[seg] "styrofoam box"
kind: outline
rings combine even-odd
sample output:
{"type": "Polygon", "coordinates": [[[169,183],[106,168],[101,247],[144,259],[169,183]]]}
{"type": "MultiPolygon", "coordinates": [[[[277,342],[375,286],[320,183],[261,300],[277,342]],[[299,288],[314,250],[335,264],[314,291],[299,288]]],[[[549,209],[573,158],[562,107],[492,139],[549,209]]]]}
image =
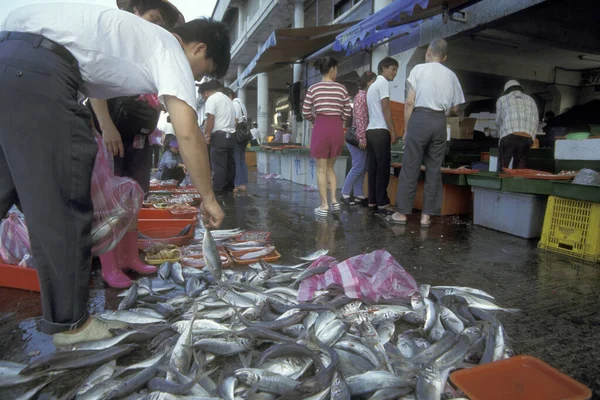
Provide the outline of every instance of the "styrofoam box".
{"type": "Polygon", "coordinates": [[[494,190],[475,187],[471,187],[474,194],[474,224],[511,234],[519,237],[528,239],[540,237],[542,231],[547,201],[547,196],[503,192],[498,190],[494,190]]]}
{"type": "Polygon", "coordinates": [[[600,139],[587,139],[583,140],[555,140],[555,160],[600,160],[600,139]]]}
{"type": "Polygon", "coordinates": [[[317,175],[316,160],[305,155],[307,168],[306,173],[306,180],[305,185],[310,186],[317,187],[317,175]]]}
{"type": "Polygon", "coordinates": [[[295,155],[292,160],[292,182],[297,184],[306,185],[307,169],[307,156],[295,155]]]}
{"type": "Polygon", "coordinates": [[[269,174],[275,174],[280,175],[281,173],[281,153],[279,152],[270,152],[272,153],[267,153],[268,155],[268,168],[269,174]]]}
{"type": "Polygon", "coordinates": [[[256,152],[257,156],[257,171],[262,174],[267,174],[269,173],[268,168],[268,159],[267,154],[266,152],[258,151],[260,152],[256,152]]]}
{"type": "Polygon", "coordinates": [[[338,157],[334,165],[334,170],[336,174],[337,182],[337,189],[341,189],[344,183],[346,176],[348,157],[338,157]]]}
{"type": "Polygon", "coordinates": [[[281,157],[281,174],[280,174],[285,180],[292,181],[293,156],[294,155],[288,154],[282,154],[281,157]]]}

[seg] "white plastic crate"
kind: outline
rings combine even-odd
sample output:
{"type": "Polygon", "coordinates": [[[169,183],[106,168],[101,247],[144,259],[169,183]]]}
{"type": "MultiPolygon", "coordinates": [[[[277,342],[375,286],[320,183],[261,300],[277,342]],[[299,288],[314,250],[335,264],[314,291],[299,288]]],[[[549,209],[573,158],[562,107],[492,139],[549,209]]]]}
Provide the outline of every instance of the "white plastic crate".
{"type": "Polygon", "coordinates": [[[269,173],[268,168],[268,160],[267,153],[263,151],[258,151],[256,152],[257,158],[257,169],[258,173],[263,174],[267,174],[269,173]]]}
{"type": "Polygon", "coordinates": [[[269,174],[274,174],[281,175],[281,154],[278,150],[277,152],[271,152],[267,153],[268,157],[268,168],[269,174]]]}
{"type": "Polygon", "coordinates": [[[299,155],[295,155],[292,159],[292,182],[299,184],[304,185],[306,184],[306,180],[307,162],[308,158],[304,156],[299,155]]]}
{"type": "Polygon", "coordinates": [[[282,154],[281,157],[281,174],[280,174],[285,180],[292,181],[293,158],[293,155],[287,154],[282,154]]]}
{"type": "Polygon", "coordinates": [[[474,194],[474,224],[482,226],[510,234],[527,239],[540,237],[542,232],[544,218],[547,202],[547,196],[504,192],[497,190],[488,189],[476,187],[471,187],[474,194]]]}

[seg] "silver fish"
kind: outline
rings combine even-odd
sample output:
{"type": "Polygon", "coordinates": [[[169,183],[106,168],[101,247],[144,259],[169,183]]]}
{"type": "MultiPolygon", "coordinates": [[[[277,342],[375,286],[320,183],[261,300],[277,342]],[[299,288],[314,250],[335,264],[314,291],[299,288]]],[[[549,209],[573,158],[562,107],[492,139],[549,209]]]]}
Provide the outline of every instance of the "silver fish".
{"type": "Polygon", "coordinates": [[[195,342],[193,346],[202,350],[208,352],[221,356],[229,356],[238,354],[242,352],[251,350],[253,346],[253,340],[241,338],[235,339],[214,339],[208,338],[206,339],[201,339],[195,342]]]}
{"type": "Polygon", "coordinates": [[[142,277],[144,278],[140,278],[137,282],[137,285],[141,288],[143,288],[149,291],[150,294],[153,294],[152,283],[152,281],[147,277],[142,277]]]}
{"type": "Polygon", "coordinates": [[[145,313],[141,313],[128,310],[123,310],[119,311],[106,311],[99,315],[103,319],[135,324],[143,324],[160,323],[166,321],[161,317],[159,318],[151,316],[145,313]]]}
{"type": "Polygon", "coordinates": [[[132,286],[127,290],[125,298],[120,302],[118,306],[118,310],[126,310],[132,308],[135,304],[138,298],[138,286],[136,282],[133,282],[132,286]]]}
{"type": "Polygon", "coordinates": [[[0,361],[0,377],[4,376],[17,375],[28,365],[25,364],[17,363],[9,361],[1,360],[0,361]]]}
{"type": "MultiPolygon", "coordinates": [[[[194,304],[192,311],[192,318],[185,330],[180,336],[175,346],[172,351],[169,363],[173,369],[184,374],[188,373],[192,360],[192,349],[191,349],[193,341],[193,327],[197,312],[197,308],[194,304]]],[[[172,380],[173,376],[172,372],[167,372],[167,379],[172,380]]]]}
{"type": "Polygon", "coordinates": [[[116,360],[113,360],[97,368],[79,387],[76,393],[77,396],[82,395],[96,385],[112,377],[116,370],[116,360]]]}
{"type": "Polygon", "coordinates": [[[117,336],[106,339],[87,342],[83,342],[75,344],[70,346],[71,350],[104,350],[112,347],[120,343],[130,336],[136,333],[135,331],[129,331],[117,336]]]}
{"type": "Polygon", "coordinates": [[[220,256],[216,245],[213,238],[213,234],[208,230],[205,230],[202,246],[203,250],[203,254],[207,269],[212,273],[212,275],[217,282],[221,281],[222,275],[222,264],[220,256]]]}
{"type": "Polygon", "coordinates": [[[276,248],[272,246],[268,246],[260,250],[247,253],[244,254],[239,257],[240,260],[246,260],[259,259],[272,253],[275,249],[276,248]]]}
{"type": "Polygon", "coordinates": [[[235,377],[247,385],[252,386],[257,385],[258,390],[282,395],[291,391],[301,382],[288,378],[282,375],[255,368],[242,368],[235,371],[235,377]]]}
{"type": "Polygon", "coordinates": [[[347,384],[340,372],[335,371],[331,384],[331,400],[351,400],[351,394],[347,384]]]}
{"type": "MultiPolygon", "coordinates": [[[[439,289],[444,290],[448,289],[466,293],[471,294],[487,297],[491,299],[495,299],[494,296],[493,296],[486,292],[482,290],[468,287],[452,286],[434,286],[431,288],[435,289],[439,289]]],[[[458,294],[456,293],[446,293],[449,294],[458,294]]]]}
{"type": "Polygon", "coordinates": [[[306,261],[314,261],[320,257],[328,254],[330,250],[326,249],[320,249],[304,257],[297,257],[300,259],[306,261]]]}
{"type": "Polygon", "coordinates": [[[198,277],[192,277],[187,280],[186,285],[186,292],[188,296],[193,298],[198,296],[202,291],[204,288],[201,287],[201,283],[198,277]]]}
{"type": "Polygon", "coordinates": [[[385,388],[396,388],[405,387],[411,385],[412,381],[389,372],[383,371],[370,371],[363,374],[350,377],[346,379],[346,382],[350,391],[353,396],[369,393],[385,388]]]}
{"type": "Polygon", "coordinates": [[[163,280],[165,281],[169,279],[171,271],[172,266],[171,262],[166,261],[161,264],[159,268],[159,277],[163,280]]]}
{"type": "Polygon", "coordinates": [[[174,282],[178,284],[183,285],[185,284],[185,280],[183,276],[182,265],[178,262],[176,262],[172,264],[171,275],[171,277],[174,282]]]}

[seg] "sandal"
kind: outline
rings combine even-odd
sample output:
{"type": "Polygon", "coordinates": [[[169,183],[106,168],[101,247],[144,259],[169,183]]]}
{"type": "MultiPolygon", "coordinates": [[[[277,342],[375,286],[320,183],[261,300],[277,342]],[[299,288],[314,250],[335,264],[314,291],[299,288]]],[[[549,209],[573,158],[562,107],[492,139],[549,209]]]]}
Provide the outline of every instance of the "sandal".
{"type": "Polygon", "coordinates": [[[315,215],[319,217],[327,217],[329,211],[328,209],[324,209],[319,206],[320,207],[315,208],[314,211],[315,215]]]}
{"type": "Polygon", "coordinates": [[[391,214],[385,217],[384,218],[385,221],[391,224],[400,225],[405,225],[407,224],[407,220],[397,220],[393,218],[393,214],[391,214]]]}
{"type": "Polygon", "coordinates": [[[341,206],[340,203],[332,203],[331,208],[332,211],[339,211],[341,210],[341,206]]]}

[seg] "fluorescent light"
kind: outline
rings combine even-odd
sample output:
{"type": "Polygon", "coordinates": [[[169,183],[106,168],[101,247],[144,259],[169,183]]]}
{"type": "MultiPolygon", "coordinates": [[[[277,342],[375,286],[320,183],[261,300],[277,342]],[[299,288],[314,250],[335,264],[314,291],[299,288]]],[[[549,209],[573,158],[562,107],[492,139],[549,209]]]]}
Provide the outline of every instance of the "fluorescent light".
{"type": "Polygon", "coordinates": [[[597,57],[585,55],[579,55],[578,57],[580,60],[587,61],[595,62],[600,63],[600,57],[597,57]]]}

